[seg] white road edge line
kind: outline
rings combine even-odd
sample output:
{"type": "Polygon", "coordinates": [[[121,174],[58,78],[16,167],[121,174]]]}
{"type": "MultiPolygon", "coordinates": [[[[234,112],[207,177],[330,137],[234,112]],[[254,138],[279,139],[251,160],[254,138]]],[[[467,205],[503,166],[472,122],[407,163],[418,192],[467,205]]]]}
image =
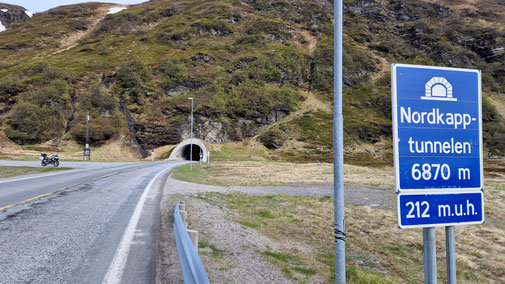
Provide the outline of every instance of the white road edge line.
{"type": "Polygon", "coordinates": [[[170,167],[163,170],[156,175],[145,188],[143,193],[139,200],[128,225],[123,235],[119,246],[114,257],[104,278],[102,284],[113,284],[120,283],[122,278],[129,252],[134,236],[136,227],[141,215],[141,212],[149,191],[157,178],[164,173],[173,168],[170,167]]]}
{"type": "Polygon", "coordinates": [[[0,184],[18,181],[32,179],[36,178],[47,177],[57,175],[72,173],[74,173],[89,170],[87,169],[76,169],[72,170],[64,170],[60,172],[47,174],[43,174],[34,176],[27,177],[15,179],[10,180],[0,181],[0,184]]]}

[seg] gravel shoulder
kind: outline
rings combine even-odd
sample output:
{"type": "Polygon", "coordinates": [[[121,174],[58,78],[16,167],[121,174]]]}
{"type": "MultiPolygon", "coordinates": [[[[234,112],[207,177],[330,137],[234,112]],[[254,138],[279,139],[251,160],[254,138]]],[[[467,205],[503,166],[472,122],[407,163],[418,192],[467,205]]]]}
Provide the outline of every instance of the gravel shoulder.
{"type": "MultiPolygon", "coordinates": [[[[223,186],[207,185],[175,180],[170,176],[167,180],[165,187],[165,194],[192,194],[204,192],[212,192],[227,193],[236,191],[248,194],[261,195],[275,195],[279,194],[295,196],[314,196],[318,197],[329,196],[333,196],[333,184],[291,184],[280,186],[223,186]]],[[[384,189],[376,187],[356,185],[345,185],[345,204],[363,206],[375,207],[392,210],[396,208],[396,195],[394,191],[390,189],[384,189]]]]}
{"type": "MultiPolygon", "coordinates": [[[[236,283],[238,278],[244,283],[292,283],[294,280],[287,279],[279,267],[272,264],[260,253],[269,250],[277,251],[296,250],[310,250],[310,247],[300,247],[300,244],[285,240],[281,242],[271,239],[251,228],[246,228],[237,223],[230,220],[229,211],[219,204],[214,204],[198,198],[198,194],[210,192],[225,193],[239,192],[254,195],[274,195],[311,196],[320,197],[333,195],[333,184],[292,184],[280,186],[220,186],[199,184],[176,180],[170,176],[167,180],[163,191],[161,230],[162,237],[158,246],[160,253],[158,258],[157,277],[157,283],[183,283],[182,276],[180,270],[175,242],[173,235],[173,211],[176,203],[181,200],[185,200],[188,213],[189,228],[199,231],[200,248],[199,253],[211,283],[236,283]]],[[[388,210],[394,210],[396,197],[394,191],[369,186],[347,185],[345,189],[345,204],[351,205],[375,207],[388,210]]],[[[316,275],[311,281],[320,282],[316,275]]]]}

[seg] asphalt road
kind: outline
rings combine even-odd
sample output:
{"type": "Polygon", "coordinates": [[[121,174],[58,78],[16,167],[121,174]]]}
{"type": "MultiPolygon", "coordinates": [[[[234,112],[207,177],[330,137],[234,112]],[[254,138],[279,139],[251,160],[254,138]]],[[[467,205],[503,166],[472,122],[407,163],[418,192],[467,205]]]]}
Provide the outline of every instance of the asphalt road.
{"type": "MultiPolygon", "coordinates": [[[[156,242],[159,230],[159,204],[162,185],[171,168],[182,162],[127,163],[93,163],[87,162],[76,170],[13,178],[0,180],[0,283],[153,283],[155,279],[156,242]]],[[[77,167],[77,162],[73,165],[63,162],[62,166],[77,167]]],[[[18,165],[26,165],[33,162],[14,162],[18,165]]],[[[0,161],[0,165],[4,165],[6,161],[0,161]]]]}

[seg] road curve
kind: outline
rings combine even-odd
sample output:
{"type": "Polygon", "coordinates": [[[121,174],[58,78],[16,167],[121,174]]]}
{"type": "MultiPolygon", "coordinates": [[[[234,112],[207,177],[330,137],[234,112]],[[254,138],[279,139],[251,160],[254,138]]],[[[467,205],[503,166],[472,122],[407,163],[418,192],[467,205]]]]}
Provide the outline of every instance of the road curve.
{"type": "Polygon", "coordinates": [[[153,283],[155,279],[155,249],[159,226],[159,203],[161,186],[170,170],[182,162],[155,162],[153,163],[132,163],[90,166],[88,168],[56,175],[40,175],[26,179],[11,179],[6,182],[0,180],[0,283],[153,283]]]}

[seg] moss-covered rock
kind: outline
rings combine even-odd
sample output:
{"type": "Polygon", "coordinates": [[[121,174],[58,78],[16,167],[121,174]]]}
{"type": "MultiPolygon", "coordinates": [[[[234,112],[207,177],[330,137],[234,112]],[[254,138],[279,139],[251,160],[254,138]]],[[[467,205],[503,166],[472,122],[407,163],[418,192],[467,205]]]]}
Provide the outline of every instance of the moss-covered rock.
{"type": "Polygon", "coordinates": [[[271,129],[273,130],[269,130],[262,134],[258,137],[259,141],[266,147],[269,149],[277,149],[281,147],[284,143],[287,138],[287,137],[285,133],[281,131],[276,129],[271,129]]]}

